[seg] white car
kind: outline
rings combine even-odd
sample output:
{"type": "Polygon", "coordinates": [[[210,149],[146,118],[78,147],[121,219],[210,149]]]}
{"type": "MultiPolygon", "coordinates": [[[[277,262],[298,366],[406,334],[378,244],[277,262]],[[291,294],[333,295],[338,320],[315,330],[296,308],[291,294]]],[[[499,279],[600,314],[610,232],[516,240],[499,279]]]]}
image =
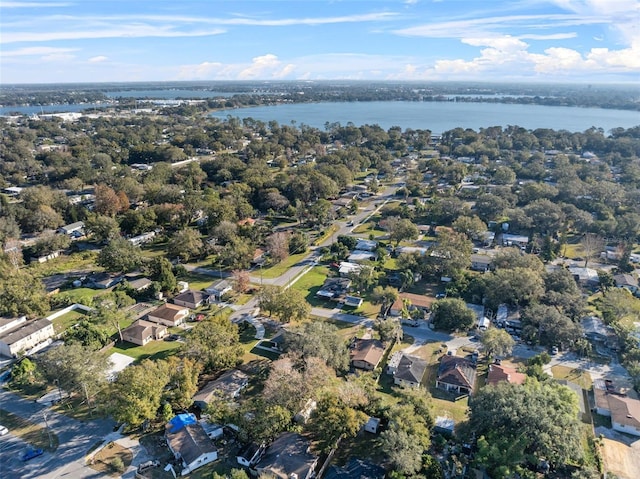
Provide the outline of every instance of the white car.
{"type": "Polygon", "coordinates": [[[9,430],[4,426],[0,425],[0,436],[4,436],[4,435],[8,434],[9,430]]]}

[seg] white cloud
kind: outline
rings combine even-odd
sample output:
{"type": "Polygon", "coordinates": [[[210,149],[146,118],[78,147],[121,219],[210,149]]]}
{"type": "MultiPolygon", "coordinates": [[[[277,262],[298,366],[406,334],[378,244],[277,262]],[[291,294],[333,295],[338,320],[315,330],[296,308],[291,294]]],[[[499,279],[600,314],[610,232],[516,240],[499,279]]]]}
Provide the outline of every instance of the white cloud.
{"type": "Polygon", "coordinates": [[[242,80],[260,78],[271,78],[280,79],[284,78],[292,72],[295,68],[293,64],[285,64],[280,61],[277,56],[270,54],[252,58],[252,64],[248,67],[242,70],[238,75],[238,79],[242,80]]]}
{"type": "Polygon", "coordinates": [[[142,24],[131,24],[129,25],[120,25],[116,27],[91,30],[76,30],[41,32],[37,31],[33,32],[4,32],[0,39],[0,43],[31,42],[42,42],[64,40],[98,39],[103,38],[134,38],[157,37],[193,37],[219,35],[226,31],[219,29],[192,31],[185,31],[177,30],[169,26],[154,26],[142,24]]]}
{"type": "Polygon", "coordinates": [[[568,33],[544,34],[526,34],[517,36],[519,39],[540,40],[559,40],[575,38],[577,37],[577,32],[566,32],[568,33]]]}
{"type": "Polygon", "coordinates": [[[64,7],[71,6],[71,3],[55,2],[28,2],[4,1],[0,6],[0,7],[5,8],[43,8],[60,7],[64,7]]]}
{"type": "Polygon", "coordinates": [[[80,50],[73,48],[69,48],[47,47],[42,46],[40,47],[27,47],[9,51],[0,51],[0,57],[13,57],[32,56],[36,56],[58,54],[68,53],[80,50]]]}
{"type": "Polygon", "coordinates": [[[93,63],[97,63],[104,62],[108,60],[108,57],[101,55],[97,56],[95,56],[88,59],[88,62],[93,63]]]}

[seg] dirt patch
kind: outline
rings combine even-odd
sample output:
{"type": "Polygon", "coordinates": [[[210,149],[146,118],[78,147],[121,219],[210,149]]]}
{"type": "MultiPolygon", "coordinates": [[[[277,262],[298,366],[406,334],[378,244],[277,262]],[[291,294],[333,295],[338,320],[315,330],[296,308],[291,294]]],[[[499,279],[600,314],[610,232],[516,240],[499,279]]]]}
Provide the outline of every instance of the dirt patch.
{"type": "Polygon", "coordinates": [[[618,434],[614,431],[598,428],[596,432],[604,435],[602,451],[605,468],[606,471],[615,474],[621,479],[637,479],[640,468],[640,438],[634,440],[629,436],[618,434]]]}
{"type": "Polygon", "coordinates": [[[88,466],[97,471],[107,474],[118,476],[124,472],[131,464],[133,457],[132,451],[113,442],[111,442],[93,456],[93,458],[88,461],[88,466]],[[119,462],[121,466],[121,470],[119,472],[115,466],[115,462],[119,462]]]}

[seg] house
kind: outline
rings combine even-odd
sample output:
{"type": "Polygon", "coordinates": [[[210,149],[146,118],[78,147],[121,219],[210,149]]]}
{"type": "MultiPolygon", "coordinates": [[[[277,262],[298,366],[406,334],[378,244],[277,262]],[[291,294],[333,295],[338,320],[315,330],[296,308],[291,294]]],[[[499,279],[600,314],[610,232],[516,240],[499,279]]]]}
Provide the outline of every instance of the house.
{"type": "Polygon", "coordinates": [[[128,241],[137,246],[151,242],[155,237],[156,235],[155,231],[151,231],[149,232],[143,233],[139,235],[129,238],[128,241]]]}
{"type": "Polygon", "coordinates": [[[173,303],[182,306],[192,309],[195,309],[199,307],[207,301],[208,295],[200,291],[192,290],[188,290],[179,294],[172,299],[173,303]]]}
{"type": "Polygon", "coordinates": [[[194,404],[202,410],[206,409],[208,405],[214,397],[218,397],[230,400],[238,397],[240,393],[248,384],[249,376],[245,373],[235,368],[224,373],[216,379],[208,382],[203,388],[199,390],[193,398],[194,404]]]}
{"type": "Polygon", "coordinates": [[[97,273],[90,275],[87,279],[87,284],[91,287],[97,289],[107,289],[112,287],[116,285],[121,282],[125,278],[121,275],[112,274],[104,272],[102,273],[97,273]]]}
{"type": "Polygon", "coordinates": [[[628,397],[612,395],[609,395],[608,398],[612,424],[612,428],[617,431],[622,432],[636,436],[640,436],[640,400],[628,397]]]}
{"type": "Polygon", "coordinates": [[[141,278],[134,279],[130,281],[128,281],[128,286],[134,290],[139,292],[145,290],[151,286],[153,282],[149,279],[145,277],[139,277],[141,278]]]}
{"type": "Polygon", "coordinates": [[[359,297],[348,295],[346,295],[344,299],[344,305],[350,307],[358,308],[359,307],[363,304],[363,299],[359,297]]]}
{"type": "Polygon", "coordinates": [[[242,465],[246,467],[252,467],[256,465],[260,460],[265,452],[266,448],[264,444],[259,445],[256,443],[250,443],[238,452],[236,459],[238,464],[242,465]]]}
{"type": "Polygon", "coordinates": [[[594,316],[590,316],[582,319],[580,322],[584,332],[585,337],[592,342],[600,344],[612,343],[615,338],[615,334],[612,328],[604,324],[604,322],[599,318],[594,316]]]}
{"type": "Polygon", "coordinates": [[[588,287],[596,287],[599,283],[599,279],[598,272],[595,270],[590,268],[578,267],[570,266],[572,267],[567,268],[574,278],[580,285],[588,287]]]}
{"type": "Polygon", "coordinates": [[[193,414],[180,414],[169,421],[166,426],[165,433],[167,444],[174,457],[182,463],[182,469],[181,474],[186,475],[198,468],[218,459],[217,449],[198,422],[193,414]]]}
{"type": "Polygon", "coordinates": [[[210,439],[215,440],[222,438],[224,434],[224,427],[219,424],[215,424],[208,421],[208,416],[203,416],[204,418],[199,420],[198,422],[202,427],[205,432],[210,439]]]}
{"type": "Polygon", "coordinates": [[[83,221],[77,221],[79,222],[72,223],[61,227],[58,231],[59,233],[69,235],[74,235],[78,237],[84,236],[84,231],[85,225],[83,221]]]}
{"type": "Polygon", "coordinates": [[[362,265],[355,263],[345,262],[341,262],[339,266],[338,272],[341,277],[348,277],[352,273],[356,274],[360,272],[362,268],[362,265]]]}
{"type": "Polygon", "coordinates": [[[287,432],[280,435],[268,448],[265,454],[256,467],[256,471],[260,475],[272,476],[277,479],[310,479],[314,474],[314,470],[318,461],[318,457],[310,453],[310,441],[301,435],[293,432],[287,432]]]}
{"type": "Polygon", "coordinates": [[[177,305],[166,303],[148,314],[148,320],[162,324],[169,327],[174,327],[184,323],[186,318],[189,314],[189,308],[177,305]]]}
{"type": "Polygon", "coordinates": [[[471,265],[470,267],[472,271],[486,272],[490,270],[492,259],[490,256],[477,254],[471,254],[471,265]]]}
{"type": "Polygon", "coordinates": [[[511,234],[503,233],[501,237],[501,242],[502,246],[513,246],[517,247],[524,248],[528,245],[529,241],[528,236],[511,234]]]}
{"type": "Polygon", "coordinates": [[[378,244],[377,242],[372,240],[358,239],[356,246],[355,245],[355,250],[372,252],[376,250],[378,244]]]}
{"type": "Polygon", "coordinates": [[[354,249],[351,253],[347,259],[349,263],[350,262],[361,263],[361,262],[376,261],[377,259],[377,254],[374,252],[364,250],[360,250],[354,249]]]}
{"type": "Polygon", "coordinates": [[[142,346],[153,340],[159,340],[166,336],[167,332],[167,328],[164,325],[140,319],[138,319],[128,327],[122,331],[123,340],[135,344],[142,346]]]}
{"type": "Polygon", "coordinates": [[[50,341],[53,337],[55,333],[53,324],[49,319],[43,318],[28,321],[25,316],[15,318],[0,318],[0,355],[11,358],[16,357],[21,353],[26,353],[35,348],[50,341]]]}
{"type": "Polygon", "coordinates": [[[351,365],[355,368],[361,369],[369,371],[376,369],[383,357],[385,350],[385,348],[381,341],[374,339],[355,339],[352,343],[350,349],[350,359],[351,365]]]}
{"type": "Polygon", "coordinates": [[[615,280],[616,287],[628,289],[632,294],[636,294],[639,290],[638,280],[629,274],[618,274],[613,276],[614,282],[615,280]]]}
{"type": "Polygon", "coordinates": [[[505,381],[514,384],[523,384],[526,378],[526,374],[517,372],[516,368],[504,365],[490,364],[486,384],[489,385],[496,385],[500,382],[505,381]]]}
{"type": "Polygon", "coordinates": [[[416,310],[420,310],[424,316],[429,311],[431,306],[435,300],[434,298],[423,295],[402,292],[398,294],[398,297],[389,310],[389,314],[392,316],[400,316],[406,304],[406,307],[409,312],[416,310]]]}
{"type": "Polygon", "coordinates": [[[466,359],[459,357],[446,355],[442,357],[437,374],[436,387],[448,391],[454,391],[460,394],[466,394],[471,395],[475,386],[476,376],[476,371],[473,363],[466,359]]]}
{"type": "Polygon", "coordinates": [[[394,380],[394,384],[405,387],[412,387],[416,388],[420,386],[426,372],[428,364],[425,360],[402,353],[396,353],[389,362],[387,372],[393,375],[394,380]]]}
{"type": "Polygon", "coordinates": [[[213,300],[216,301],[220,301],[223,296],[233,290],[233,284],[228,280],[224,279],[220,279],[209,286],[204,291],[210,295],[209,301],[213,300]]]}
{"type": "Polygon", "coordinates": [[[473,311],[476,315],[477,320],[476,327],[482,330],[486,330],[490,325],[490,321],[485,315],[485,310],[484,306],[471,303],[467,303],[466,306],[473,311]]]}
{"type": "Polygon", "coordinates": [[[328,278],[324,281],[323,285],[319,291],[317,291],[316,295],[322,298],[331,299],[338,299],[346,294],[351,284],[351,280],[347,278],[339,278],[328,278]]]}
{"type": "Polygon", "coordinates": [[[263,249],[257,248],[256,248],[253,253],[251,264],[256,266],[260,266],[264,264],[266,260],[266,253],[263,249]]]}
{"type": "Polygon", "coordinates": [[[324,476],[324,479],[384,479],[386,476],[386,470],[380,466],[357,458],[351,458],[345,466],[339,467],[335,465],[330,466],[324,476]]]}

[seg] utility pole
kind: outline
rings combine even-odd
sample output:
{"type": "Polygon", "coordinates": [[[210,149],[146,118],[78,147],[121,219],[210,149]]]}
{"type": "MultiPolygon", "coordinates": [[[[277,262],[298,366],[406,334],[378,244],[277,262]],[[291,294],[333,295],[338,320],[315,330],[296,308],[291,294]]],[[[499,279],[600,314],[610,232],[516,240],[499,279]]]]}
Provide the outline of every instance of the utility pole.
{"type": "Polygon", "coordinates": [[[51,432],[48,423],[47,418],[47,414],[46,410],[44,411],[43,412],[43,416],[45,423],[46,428],[49,440],[49,449],[53,449],[53,446],[51,432]]]}

